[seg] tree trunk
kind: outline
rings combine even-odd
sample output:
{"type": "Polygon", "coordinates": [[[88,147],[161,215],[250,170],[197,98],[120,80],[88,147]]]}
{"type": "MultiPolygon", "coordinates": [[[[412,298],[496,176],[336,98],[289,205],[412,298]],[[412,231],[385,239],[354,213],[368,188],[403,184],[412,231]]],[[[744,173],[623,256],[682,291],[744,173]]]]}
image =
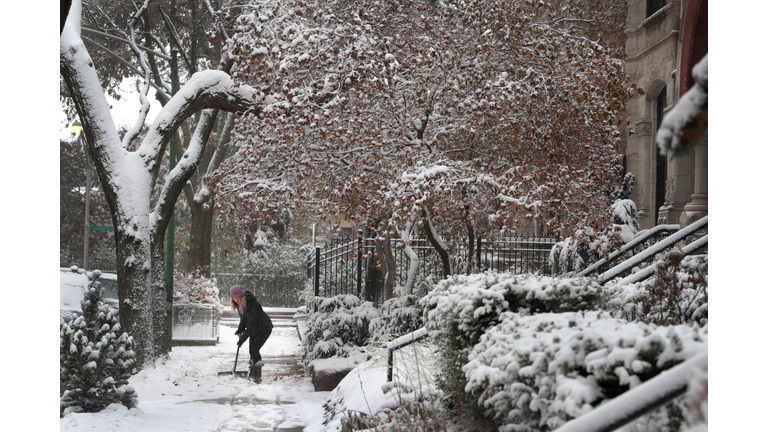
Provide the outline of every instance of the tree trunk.
{"type": "Polygon", "coordinates": [[[419,260],[417,255],[414,250],[410,246],[408,241],[412,227],[413,226],[409,223],[404,233],[401,233],[401,238],[404,243],[403,251],[409,260],[409,264],[404,288],[406,293],[412,295],[413,293],[419,266],[419,260]]]}
{"type": "Polygon", "coordinates": [[[384,287],[385,300],[393,299],[394,293],[393,289],[394,287],[394,282],[396,269],[395,268],[395,260],[391,248],[391,244],[389,235],[388,233],[384,235],[384,242],[377,242],[377,249],[380,245],[387,269],[384,287]]]}
{"type": "Polygon", "coordinates": [[[84,46],[80,33],[82,3],[74,0],[60,42],[60,71],[70,93],[81,121],[88,150],[112,212],[117,252],[118,291],[121,327],[133,337],[137,368],[142,368],[167,353],[166,336],[165,254],[164,247],[165,230],[179,194],[199,164],[218,109],[241,112],[254,105],[253,90],[246,86],[240,86],[236,93],[233,80],[223,71],[206,71],[195,74],[164,107],[159,115],[164,121],[153,124],[138,149],[130,152],[124,148],[115,128],[104,93],[100,86],[94,63],[84,46]],[[151,191],[157,179],[162,156],[173,134],[186,119],[200,111],[201,118],[190,144],[177,166],[167,176],[154,209],[151,204],[151,191]]]}
{"type": "Polygon", "coordinates": [[[424,226],[427,237],[432,245],[440,256],[443,268],[443,279],[445,279],[451,275],[450,256],[449,252],[446,247],[445,243],[441,240],[437,238],[437,234],[429,216],[429,210],[425,207],[422,211],[422,216],[425,222],[424,226]]]}
{"type": "Polygon", "coordinates": [[[167,312],[172,311],[172,305],[168,303],[167,291],[166,260],[166,252],[165,229],[157,237],[152,240],[152,254],[151,271],[152,279],[150,289],[152,308],[153,329],[151,338],[155,349],[154,358],[167,357],[171,349],[172,344],[167,312]]]}
{"type": "Polygon", "coordinates": [[[130,226],[116,222],[115,227],[115,235],[117,246],[117,265],[119,308],[121,329],[133,337],[136,360],[135,367],[140,369],[156,358],[155,345],[153,339],[142,336],[153,334],[154,321],[152,315],[154,309],[151,294],[152,263],[149,239],[142,236],[145,232],[131,230],[127,232],[123,229],[130,226]]]}
{"type": "Polygon", "coordinates": [[[190,202],[191,218],[189,245],[189,267],[187,271],[192,271],[198,267],[206,277],[210,277],[211,253],[212,236],[213,216],[214,212],[210,209],[206,212],[203,208],[203,204],[195,201],[190,202]]]}
{"type": "MultiPolygon", "coordinates": [[[[468,233],[468,254],[466,274],[472,274],[474,265],[473,267],[475,252],[475,240],[474,229],[468,216],[470,211],[468,205],[464,204],[465,216],[465,222],[467,227],[468,233]]],[[[477,263],[479,269],[480,262],[477,263]]]]}

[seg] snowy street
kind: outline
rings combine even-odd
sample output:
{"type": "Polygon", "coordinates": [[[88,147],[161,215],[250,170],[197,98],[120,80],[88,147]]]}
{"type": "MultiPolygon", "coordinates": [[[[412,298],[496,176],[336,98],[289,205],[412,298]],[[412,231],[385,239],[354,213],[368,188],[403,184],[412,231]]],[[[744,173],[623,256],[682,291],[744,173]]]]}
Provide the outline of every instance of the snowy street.
{"type": "MultiPolygon", "coordinates": [[[[234,319],[223,319],[220,324],[220,342],[215,346],[193,347],[173,347],[169,361],[141,371],[129,380],[139,398],[138,409],[129,410],[122,406],[114,404],[100,413],[82,413],[70,414],[60,420],[61,431],[197,431],[284,431],[321,430],[322,406],[330,392],[315,392],[309,377],[305,376],[300,362],[301,348],[295,321],[274,320],[275,326],[270,337],[261,351],[265,362],[262,384],[256,384],[246,379],[229,376],[219,377],[218,372],[231,371],[234,364],[237,338],[234,334],[238,321],[234,319]]],[[[237,371],[248,371],[248,353],[242,347],[238,359],[237,371]]]]}

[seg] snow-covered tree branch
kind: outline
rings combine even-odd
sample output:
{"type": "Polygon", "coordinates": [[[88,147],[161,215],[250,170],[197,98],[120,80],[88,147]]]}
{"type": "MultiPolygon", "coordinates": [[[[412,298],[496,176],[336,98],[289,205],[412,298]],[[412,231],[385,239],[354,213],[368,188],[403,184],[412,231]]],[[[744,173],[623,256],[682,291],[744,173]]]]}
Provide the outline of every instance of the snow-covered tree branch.
{"type": "MultiPolygon", "coordinates": [[[[133,336],[139,366],[167,353],[165,319],[164,240],[166,228],[175,203],[184,186],[197,169],[218,111],[243,112],[258,103],[250,86],[236,85],[225,71],[208,70],[195,73],[188,81],[164,106],[136,151],[125,149],[119,137],[95,67],[80,35],[82,3],[76,0],[72,4],[60,41],[60,72],[69,90],[82,123],[89,153],[93,161],[112,212],[117,248],[118,293],[120,300],[120,320],[127,332],[133,336]],[[199,111],[203,111],[200,122],[178,164],[165,179],[160,196],[153,208],[151,204],[152,190],[158,176],[161,160],[170,139],[184,121],[199,111]]],[[[145,89],[153,73],[144,73],[145,89]]]]}

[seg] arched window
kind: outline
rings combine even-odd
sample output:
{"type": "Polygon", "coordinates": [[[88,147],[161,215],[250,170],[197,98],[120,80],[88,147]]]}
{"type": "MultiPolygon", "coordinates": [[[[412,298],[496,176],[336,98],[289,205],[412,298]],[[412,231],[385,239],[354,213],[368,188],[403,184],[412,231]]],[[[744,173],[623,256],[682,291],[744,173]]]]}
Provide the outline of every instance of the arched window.
{"type": "MultiPolygon", "coordinates": [[[[667,156],[661,154],[657,145],[656,148],[656,183],[655,216],[655,220],[658,220],[659,214],[659,209],[664,205],[666,194],[667,166],[667,156]]],[[[664,114],[664,110],[667,105],[667,88],[665,85],[659,92],[658,96],[656,97],[654,111],[655,131],[658,131],[664,114]]]]}
{"type": "Polygon", "coordinates": [[[665,6],[666,6],[666,0],[647,0],[646,5],[646,17],[650,17],[652,15],[657,12],[665,6]]]}

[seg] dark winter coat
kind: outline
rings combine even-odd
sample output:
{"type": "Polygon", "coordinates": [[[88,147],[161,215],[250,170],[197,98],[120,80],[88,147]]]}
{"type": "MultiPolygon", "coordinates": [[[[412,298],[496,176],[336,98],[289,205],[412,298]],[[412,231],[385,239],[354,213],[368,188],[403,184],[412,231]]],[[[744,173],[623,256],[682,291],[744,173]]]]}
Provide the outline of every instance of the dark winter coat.
{"type": "Polygon", "coordinates": [[[239,343],[243,343],[248,337],[254,338],[258,335],[267,335],[271,333],[273,326],[271,320],[253,294],[249,291],[245,291],[246,303],[246,308],[245,313],[240,313],[239,308],[240,321],[236,335],[240,335],[240,339],[239,343]]]}

